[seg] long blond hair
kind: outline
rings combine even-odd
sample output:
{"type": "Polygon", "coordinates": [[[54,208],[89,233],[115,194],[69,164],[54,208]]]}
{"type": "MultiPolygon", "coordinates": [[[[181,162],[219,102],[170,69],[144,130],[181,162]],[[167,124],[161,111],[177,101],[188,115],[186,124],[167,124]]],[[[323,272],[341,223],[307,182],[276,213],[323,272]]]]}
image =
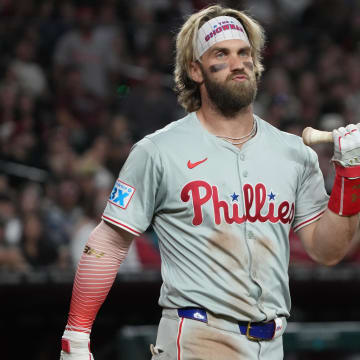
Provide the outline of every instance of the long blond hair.
{"type": "Polygon", "coordinates": [[[252,51],[252,56],[254,64],[254,69],[257,80],[259,80],[264,69],[262,62],[262,52],[265,41],[264,31],[260,24],[249,15],[244,12],[229,8],[224,8],[219,5],[213,5],[198,12],[190,16],[184,24],[178,34],[176,40],[176,61],[174,74],[175,78],[175,90],[177,94],[179,103],[184,107],[187,112],[197,111],[201,105],[201,101],[199,85],[190,78],[190,66],[191,62],[196,61],[195,53],[196,43],[198,31],[204,23],[213,18],[220,16],[230,16],[239,20],[244,27],[249,39],[252,51]]]}

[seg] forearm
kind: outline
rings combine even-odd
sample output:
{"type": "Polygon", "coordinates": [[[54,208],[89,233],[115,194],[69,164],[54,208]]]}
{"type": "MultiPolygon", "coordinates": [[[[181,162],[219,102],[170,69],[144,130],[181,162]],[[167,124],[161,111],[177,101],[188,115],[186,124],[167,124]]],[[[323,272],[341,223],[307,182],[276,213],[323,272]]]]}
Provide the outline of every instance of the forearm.
{"type": "Polygon", "coordinates": [[[90,237],[80,260],[75,277],[68,321],[66,330],[85,332],[90,334],[92,325],[98,311],[105,299],[113,283],[120,265],[126,256],[132,240],[120,236],[118,232],[104,222],[102,222],[95,228],[90,237]]]}
{"type": "Polygon", "coordinates": [[[315,261],[328,266],[337,264],[338,262],[342,260],[348,251],[354,235],[357,229],[359,218],[358,214],[350,216],[341,216],[327,209],[319,221],[314,224],[313,238],[311,244],[312,249],[309,252],[315,261]]]}
{"type": "Polygon", "coordinates": [[[335,166],[335,178],[327,209],[320,220],[315,224],[309,245],[313,258],[320,263],[327,265],[333,265],[342,260],[349,250],[358,226],[360,209],[360,160],[360,124],[355,125],[349,124],[346,128],[342,127],[333,131],[334,151],[333,161],[335,166]]]}

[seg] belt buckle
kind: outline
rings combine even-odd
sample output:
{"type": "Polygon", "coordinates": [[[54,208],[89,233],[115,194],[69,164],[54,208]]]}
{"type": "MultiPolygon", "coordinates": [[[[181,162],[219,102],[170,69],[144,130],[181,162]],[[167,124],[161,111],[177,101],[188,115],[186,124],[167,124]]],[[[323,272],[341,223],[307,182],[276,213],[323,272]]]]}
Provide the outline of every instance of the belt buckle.
{"type": "Polygon", "coordinates": [[[260,339],[251,335],[250,336],[251,322],[248,322],[246,333],[246,337],[251,341],[259,341],[260,339]]]}

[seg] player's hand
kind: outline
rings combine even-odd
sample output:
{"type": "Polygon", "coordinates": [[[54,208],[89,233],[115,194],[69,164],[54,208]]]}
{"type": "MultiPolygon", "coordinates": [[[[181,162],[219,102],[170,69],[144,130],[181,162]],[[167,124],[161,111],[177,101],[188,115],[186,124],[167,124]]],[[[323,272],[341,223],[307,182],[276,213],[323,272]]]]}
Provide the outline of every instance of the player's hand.
{"type": "Polygon", "coordinates": [[[356,166],[360,166],[360,123],[356,124],[349,124],[348,126],[333,130],[332,134],[334,142],[334,154],[333,161],[344,167],[356,166]]]}
{"type": "Polygon", "coordinates": [[[60,360],[94,360],[93,356],[90,351],[90,339],[89,334],[84,333],[75,331],[71,331],[65,330],[62,339],[62,348],[60,356],[60,360]]]}

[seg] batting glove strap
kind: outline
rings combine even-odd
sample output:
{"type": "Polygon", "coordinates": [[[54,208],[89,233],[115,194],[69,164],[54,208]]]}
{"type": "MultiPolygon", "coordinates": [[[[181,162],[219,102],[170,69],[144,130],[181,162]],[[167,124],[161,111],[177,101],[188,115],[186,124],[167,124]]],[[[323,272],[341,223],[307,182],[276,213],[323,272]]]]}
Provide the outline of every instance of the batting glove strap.
{"type": "Polygon", "coordinates": [[[343,177],[350,178],[360,178],[360,166],[355,166],[345,167],[335,163],[335,166],[336,174],[343,177]]]}
{"type": "Polygon", "coordinates": [[[337,166],[335,166],[336,172],[335,179],[330,198],[328,204],[328,208],[335,213],[342,216],[351,216],[356,214],[360,212],[360,166],[348,167],[337,166]]]}
{"type": "Polygon", "coordinates": [[[89,334],[80,332],[74,331],[65,330],[63,336],[61,340],[61,347],[63,352],[65,352],[69,354],[89,354],[90,356],[90,341],[89,334]]]}

